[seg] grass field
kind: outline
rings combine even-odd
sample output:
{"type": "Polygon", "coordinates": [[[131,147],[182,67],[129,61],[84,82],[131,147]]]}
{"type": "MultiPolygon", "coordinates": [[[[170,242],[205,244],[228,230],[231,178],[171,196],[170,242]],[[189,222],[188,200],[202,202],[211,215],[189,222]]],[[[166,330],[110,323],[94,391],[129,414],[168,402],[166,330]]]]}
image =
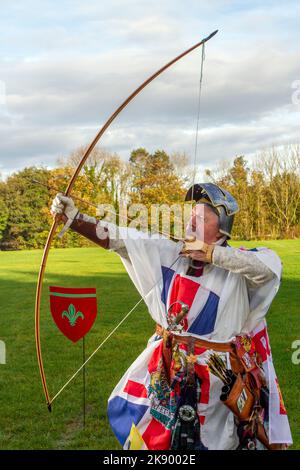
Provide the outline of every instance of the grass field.
{"type": "MultiPolygon", "coordinates": [[[[0,252],[0,339],[6,343],[7,353],[7,364],[0,367],[0,449],[116,449],[120,448],[109,426],[106,416],[106,403],[112,389],[131,363],[144,348],[148,337],[152,334],[154,325],[142,303],[92,360],[87,367],[87,417],[85,430],[82,425],[82,375],[78,376],[54,403],[52,414],[48,412],[44,402],[36,358],[34,334],[34,301],[37,276],[42,251],[22,251],[18,252],[0,252]]],[[[95,324],[86,340],[86,354],[91,353],[108,333],[139,299],[139,295],[131,283],[117,255],[96,248],[51,250],[45,278],[42,307],[41,331],[43,354],[50,392],[52,397],[79,366],[82,360],[81,342],[74,344],[67,340],[57,329],[49,311],[49,298],[47,290],[49,285],[62,285],[70,287],[97,287],[99,314],[95,324]]],[[[268,246],[279,254],[283,261],[284,269],[282,285],[268,313],[268,323],[275,365],[289,416],[294,440],[294,449],[300,449],[300,396],[299,389],[300,365],[294,365],[291,360],[293,340],[300,339],[300,240],[261,242],[233,242],[232,246],[268,246]]]]}

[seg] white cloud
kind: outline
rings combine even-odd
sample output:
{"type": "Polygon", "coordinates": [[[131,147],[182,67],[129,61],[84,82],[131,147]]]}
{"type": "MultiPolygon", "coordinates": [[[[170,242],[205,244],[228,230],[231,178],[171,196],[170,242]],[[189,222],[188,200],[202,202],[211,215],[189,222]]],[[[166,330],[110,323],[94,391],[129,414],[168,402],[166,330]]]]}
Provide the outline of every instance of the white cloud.
{"type": "MultiPolygon", "coordinates": [[[[6,48],[2,45],[2,58],[0,77],[6,88],[6,107],[0,108],[0,170],[5,173],[30,164],[54,165],[58,156],[64,155],[91,139],[107,118],[129,93],[154,71],[180,52],[220,25],[220,33],[207,45],[201,110],[199,152],[206,163],[238,154],[251,155],[264,146],[299,140],[297,125],[300,115],[300,108],[291,104],[292,82],[300,78],[299,33],[295,26],[299,6],[290,1],[284,5],[278,1],[250,2],[215,0],[209,2],[168,0],[150,2],[133,0],[95,1],[86,2],[65,0],[61,3],[45,1],[42,12],[35,0],[11,3],[4,14],[2,27],[6,48]]],[[[114,151],[119,151],[126,159],[132,149],[142,145],[152,150],[156,148],[193,153],[200,57],[200,51],[195,51],[166,72],[148,87],[123,112],[103,139],[103,145],[114,151]]]]}

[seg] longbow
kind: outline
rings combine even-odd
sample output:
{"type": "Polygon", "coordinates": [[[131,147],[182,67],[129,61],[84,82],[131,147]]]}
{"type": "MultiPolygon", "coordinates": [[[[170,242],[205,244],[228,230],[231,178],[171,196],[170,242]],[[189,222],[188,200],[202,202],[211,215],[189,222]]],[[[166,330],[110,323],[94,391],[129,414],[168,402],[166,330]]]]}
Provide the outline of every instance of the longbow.
{"type": "MultiPolygon", "coordinates": [[[[147,79],[127,97],[127,98],[112,114],[98,132],[85,151],[81,159],[68,184],[68,185],[64,195],[69,196],[75,183],[76,179],[89,156],[107,129],[115,119],[128,104],[151,82],[171,66],[185,56],[211,39],[218,31],[218,29],[196,44],[176,57],[158,70],[147,79]]],[[[48,410],[51,411],[51,403],[52,403],[48,389],[47,381],[44,368],[42,353],[40,334],[40,320],[41,298],[44,275],[51,243],[54,237],[59,222],[54,220],[48,235],[44,249],[37,282],[35,306],[35,333],[37,357],[42,384],[48,410]]]]}

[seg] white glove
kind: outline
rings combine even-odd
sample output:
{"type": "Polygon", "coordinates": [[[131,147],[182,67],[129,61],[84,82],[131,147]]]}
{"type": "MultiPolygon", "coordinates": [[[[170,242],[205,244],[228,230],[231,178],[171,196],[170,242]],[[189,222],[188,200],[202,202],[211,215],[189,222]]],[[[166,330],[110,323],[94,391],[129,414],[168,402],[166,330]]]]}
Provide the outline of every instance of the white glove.
{"type": "Polygon", "coordinates": [[[79,212],[74,203],[72,199],[68,197],[63,195],[62,193],[58,193],[54,199],[51,206],[50,211],[53,216],[64,214],[68,219],[65,225],[61,231],[58,235],[60,239],[66,231],[71,225],[76,216],[79,212]]]}
{"type": "Polygon", "coordinates": [[[59,214],[59,215],[64,214],[67,218],[72,220],[73,221],[76,216],[78,212],[78,210],[75,205],[72,199],[68,197],[63,195],[62,193],[58,193],[54,199],[51,206],[50,211],[53,216],[54,217],[59,214]]]}

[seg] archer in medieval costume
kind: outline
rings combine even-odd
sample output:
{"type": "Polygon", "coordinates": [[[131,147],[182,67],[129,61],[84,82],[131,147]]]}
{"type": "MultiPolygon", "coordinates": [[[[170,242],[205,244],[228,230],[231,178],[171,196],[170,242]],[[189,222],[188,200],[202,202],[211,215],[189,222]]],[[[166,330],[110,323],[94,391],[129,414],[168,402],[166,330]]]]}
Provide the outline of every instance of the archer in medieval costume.
{"type": "Polygon", "coordinates": [[[69,227],[101,246],[118,253],[131,279],[143,298],[150,314],[156,324],[156,329],[147,346],[127,371],[113,391],[108,401],[108,417],[113,430],[124,449],[174,450],[261,449],[284,449],[292,442],[288,420],[273,364],[265,317],[280,286],[282,267],[280,258],[270,249],[261,247],[248,250],[229,246],[234,217],[238,209],[237,203],[230,193],[211,183],[192,185],[186,196],[186,201],[196,201],[187,230],[188,242],[176,242],[161,236],[148,236],[134,229],[118,227],[118,238],[113,239],[110,235],[116,226],[79,213],[72,199],[59,194],[54,199],[51,210],[53,215],[60,215],[65,223],[65,228],[69,227]]]}

